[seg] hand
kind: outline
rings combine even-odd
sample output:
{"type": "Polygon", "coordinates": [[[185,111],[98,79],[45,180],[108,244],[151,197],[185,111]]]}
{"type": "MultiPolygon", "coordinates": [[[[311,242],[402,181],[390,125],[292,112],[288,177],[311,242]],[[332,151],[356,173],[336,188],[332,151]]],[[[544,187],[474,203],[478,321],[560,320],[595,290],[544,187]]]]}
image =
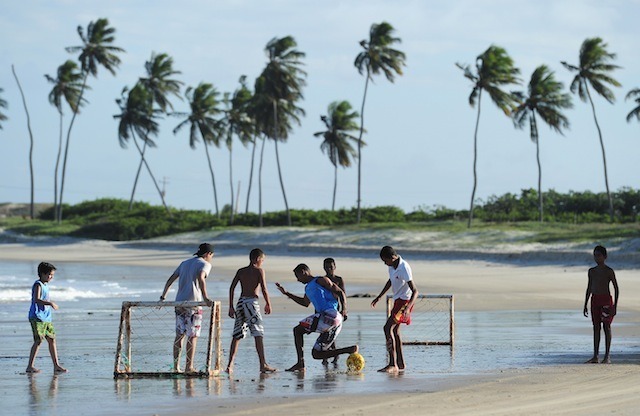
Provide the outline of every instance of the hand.
{"type": "Polygon", "coordinates": [[[278,290],[284,295],[286,295],[287,292],[286,291],[284,287],[282,286],[277,282],[275,284],[278,290]]]}
{"type": "Polygon", "coordinates": [[[228,316],[231,318],[235,318],[235,311],[233,307],[233,306],[230,305],[229,308],[228,316]]]}
{"type": "Polygon", "coordinates": [[[584,316],[587,317],[588,317],[588,310],[586,306],[585,305],[583,312],[584,316]]]}
{"type": "Polygon", "coordinates": [[[342,311],[343,319],[343,321],[346,321],[348,318],[348,314],[346,310],[346,309],[342,311]]]}
{"type": "Polygon", "coordinates": [[[53,303],[55,302],[50,302],[51,304],[50,306],[55,310],[59,309],[58,308],[57,304],[53,303]]]}
{"type": "Polygon", "coordinates": [[[165,298],[162,294],[159,299],[160,299],[161,302],[166,300],[165,299],[165,298]]]}
{"type": "Polygon", "coordinates": [[[376,297],[371,303],[371,307],[374,308],[375,308],[376,305],[379,299],[379,297],[376,297]]]}
{"type": "Polygon", "coordinates": [[[265,314],[271,314],[271,306],[268,302],[265,306],[264,311],[265,309],[265,314]]]}
{"type": "Polygon", "coordinates": [[[213,306],[213,300],[209,298],[205,298],[204,302],[205,301],[207,305],[208,306],[213,306]]]}
{"type": "Polygon", "coordinates": [[[618,306],[614,305],[610,307],[610,314],[611,316],[615,316],[617,313],[617,307],[618,306]]]}

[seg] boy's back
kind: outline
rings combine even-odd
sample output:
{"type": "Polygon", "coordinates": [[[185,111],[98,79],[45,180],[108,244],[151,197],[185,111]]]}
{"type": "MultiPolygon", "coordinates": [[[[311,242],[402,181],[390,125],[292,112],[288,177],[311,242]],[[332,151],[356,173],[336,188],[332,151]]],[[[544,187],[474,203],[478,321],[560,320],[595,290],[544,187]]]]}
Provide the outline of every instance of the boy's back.
{"type": "Polygon", "coordinates": [[[240,282],[241,288],[241,297],[252,297],[256,298],[259,297],[258,293],[264,274],[264,269],[251,265],[250,265],[238,270],[236,274],[236,279],[240,282]]]}

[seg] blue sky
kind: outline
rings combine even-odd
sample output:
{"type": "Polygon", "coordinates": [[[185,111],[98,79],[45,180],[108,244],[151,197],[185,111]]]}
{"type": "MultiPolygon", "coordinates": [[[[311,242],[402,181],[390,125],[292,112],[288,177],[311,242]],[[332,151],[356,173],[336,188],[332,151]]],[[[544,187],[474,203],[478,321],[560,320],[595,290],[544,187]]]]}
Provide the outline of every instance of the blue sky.
{"type": "MultiPolygon", "coordinates": [[[[72,56],[63,48],[81,44],[76,27],[105,16],[116,29],[116,45],[125,49],[116,77],[101,69],[97,78],[90,78],[89,104],[77,118],[72,134],[64,202],[75,203],[100,197],[129,198],[139,158],[134,146],[122,150],[118,144],[115,100],[124,86],[133,86],[152,52],[171,54],[186,86],[195,86],[202,81],[213,83],[220,92],[235,90],[239,76],[247,75],[250,85],[266,64],[264,47],[271,38],[292,35],[306,56],[307,85],[302,105],[307,115],[279,149],[288,201],[291,208],[330,208],[333,188],[333,168],[313,133],[324,129],[319,117],[333,100],[347,100],[359,110],[365,81],[352,64],[372,23],[387,21],[395,27],[407,57],[405,73],[392,84],[379,77],[370,88],[365,109],[366,147],[363,152],[363,206],[396,205],[407,211],[437,205],[466,209],[472,188],[473,135],[476,111],[467,104],[471,86],[454,63],[472,63],[491,43],[505,48],[520,69],[525,83],[538,65],[547,64],[567,88],[573,76],[560,65],[562,60],[577,64],[580,45],[588,37],[602,36],[622,68],[613,75],[623,86],[614,90],[618,101],[613,105],[596,96],[595,103],[606,146],[611,190],[626,186],[637,187],[640,174],[640,124],[624,120],[634,103],[623,100],[628,90],[640,86],[640,56],[638,52],[640,1],[504,1],[500,0],[404,1],[367,0],[317,2],[289,0],[259,1],[135,1],[28,0],[4,3],[0,23],[0,87],[9,106],[0,136],[0,202],[28,202],[30,189],[28,162],[29,141],[24,111],[10,67],[14,64],[27,98],[34,136],[35,202],[53,201],[53,175],[58,138],[58,113],[46,100],[51,88],[43,74],[54,75],[57,67],[72,56]]],[[[589,106],[574,96],[574,108],[566,112],[572,126],[563,137],[540,125],[543,190],[601,192],[605,190],[600,145],[589,106]]],[[[483,101],[479,132],[478,199],[538,186],[534,146],[527,130],[519,130],[488,100],[483,101]]],[[[213,210],[213,192],[202,143],[194,150],[188,146],[188,130],[171,133],[180,120],[171,117],[162,122],[157,148],[148,152],[148,160],[157,178],[166,178],[167,202],[174,207],[213,210]]],[[[263,176],[263,209],[268,211],[284,209],[276,168],[273,143],[267,143],[263,176]]],[[[245,209],[251,151],[236,143],[233,155],[234,188],[240,181],[240,208],[245,209]]],[[[212,149],[220,209],[230,198],[228,150],[212,149]]],[[[355,167],[339,170],[337,207],[351,207],[356,205],[357,172],[355,167]]],[[[161,202],[147,174],[143,172],[135,198],[157,204],[161,202]]],[[[257,175],[253,184],[250,209],[257,212],[257,175]]],[[[176,111],[187,111],[185,101],[174,101],[176,111]]]]}

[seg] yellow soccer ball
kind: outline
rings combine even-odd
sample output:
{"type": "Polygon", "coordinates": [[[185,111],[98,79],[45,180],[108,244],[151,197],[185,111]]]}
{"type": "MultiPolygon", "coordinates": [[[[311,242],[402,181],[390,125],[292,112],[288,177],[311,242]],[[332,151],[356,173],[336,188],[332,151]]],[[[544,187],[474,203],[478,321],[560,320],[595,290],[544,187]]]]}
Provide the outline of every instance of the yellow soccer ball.
{"type": "Polygon", "coordinates": [[[359,372],[363,369],[365,365],[365,361],[364,357],[360,354],[356,352],[349,355],[346,362],[348,370],[348,371],[353,372],[359,372]]]}

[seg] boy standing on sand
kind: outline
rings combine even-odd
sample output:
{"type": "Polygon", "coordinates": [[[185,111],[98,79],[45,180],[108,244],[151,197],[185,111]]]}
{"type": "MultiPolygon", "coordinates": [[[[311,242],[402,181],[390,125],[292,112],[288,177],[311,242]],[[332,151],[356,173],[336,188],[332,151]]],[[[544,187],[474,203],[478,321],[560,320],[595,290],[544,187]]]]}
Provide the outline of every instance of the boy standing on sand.
{"type": "Polygon", "coordinates": [[[409,264],[396,253],[395,249],[389,246],[384,246],[380,252],[380,258],[388,267],[389,275],[389,279],[380,293],[372,302],[371,305],[374,309],[378,301],[390,288],[393,288],[393,294],[394,304],[390,314],[384,327],[384,331],[389,358],[388,365],[377,371],[381,372],[394,373],[400,371],[404,371],[405,366],[402,348],[402,341],[400,333],[400,324],[404,323],[409,325],[411,321],[410,314],[413,308],[418,292],[412,278],[412,272],[409,264]]]}
{"type": "Polygon", "coordinates": [[[335,357],[342,354],[358,352],[358,345],[337,349],[329,350],[341,330],[343,320],[347,319],[346,299],[343,291],[326,276],[314,277],[306,264],[299,264],[293,271],[297,280],[305,285],[305,295],[301,297],[290,293],[277,282],[276,286],[282,294],[302,306],[307,307],[312,303],[315,309],[315,313],[301,321],[294,329],[294,339],[297,356],[297,363],[285,371],[300,372],[305,370],[303,347],[303,335],[315,332],[320,333],[312,350],[312,358],[317,359],[326,359],[335,357]],[[338,302],[342,303],[342,315],[338,310],[338,302]]]}
{"type": "Polygon", "coordinates": [[[259,358],[261,374],[278,371],[266,364],[263,341],[264,332],[263,321],[260,311],[258,289],[261,289],[265,302],[265,314],[271,314],[271,305],[266,283],[265,273],[262,266],[266,256],[262,249],[256,248],[250,252],[250,264],[238,270],[231,284],[229,294],[229,317],[235,318],[235,321],[230,349],[229,363],[225,371],[230,374],[233,370],[233,365],[239,342],[244,338],[249,330],[254,338],[256,350],[259,358]],[[234,294],[238,281],[241,286],[241,295],[234,310],[233,304],[234,294]]]}
{"type": "MultiPolygon", "coordinates": [[[[336,268],[336,261],[332,258],[325,258],[323,262],[323,268],[326,274],[326,277],[339,287],[345,294],[346,297],[346,292],[343,278],[335,274],[336,268]]],[[[323,358],[322,363],[324,365],[328,365],[328,360],[323,358]]],[[[331,351],[332,350],[336,349],[335,342],[330,346],[331,351]]],[[[333,360],[333,364],[336,364],[338,360],[338,355],[333,360]]],[[[339,305],[339,312],[342,312],[341,305],[339,305]]]]}
{"type": "Polygon", "coordinates": [[[599,348],[600,340],[600,329],[601,325],[605,334],[605,355],[601,363],[610,364],[611,326],[612,321],[617,312],[617,307],[619,294],[619,290],[614,270],[605,264],[607,256],[607,252],[605,247],[599,245],[594,248],[593,255],[597,265],[588,270],[588,285],[586,291],[584,307],[583,313],[586,318],[588,314],[587,304],[591,296],[591,316],[593,325],[594,337],[594,353],[592,358],[585,363],[598,363],[599,348]],[[612,298],[610,292],[610,283],[614,284],[615,302],[612,298]]]}
{"type": "Polygon", "coordinates": [[[50,355],[54,366],[54,373],[61,373],[68,372],[58,362],[57,350],[55,338],[55,331],[52,321],[52,310],[58,310],[58,305],[50,300],[48,283],[54,278],[56,268],[53,264],[45,262],[41,262],[38,266],[37,270],[39,279],[35,281],[32,287],[32,295],[31,304],[28,317],[31,325],[34,341],[30,353],[28,364],[26,371],[28,373],[36,373],[41,371],[34,367],[34,361],[44,337],[47,341],[49,346],[50,355]]]}
{"type": "MultiPolygon", "coordinates": [[[[201,243],[193,258],[183,261],[168,279],[159,300],[164,301],[167,293],[172,284],[179,278],[178,290],[175,301],[180,302],[185,301],[206,302],[210,307],[214,302],[207,296],[206,279],[210,272],[212,259],[214,255],[212,245],[208,243],[201,243]]],[[[197,340],[201,333],[202,313],[202,307],[175,307],[176,319],[176,336],[174,341],[173,352],[174,362],[173,367],[175,372],[181,372],[179,363],[184,337],[187,336],[186,359],[185,373],[195,372],[194,361],[197,340]]]]}

